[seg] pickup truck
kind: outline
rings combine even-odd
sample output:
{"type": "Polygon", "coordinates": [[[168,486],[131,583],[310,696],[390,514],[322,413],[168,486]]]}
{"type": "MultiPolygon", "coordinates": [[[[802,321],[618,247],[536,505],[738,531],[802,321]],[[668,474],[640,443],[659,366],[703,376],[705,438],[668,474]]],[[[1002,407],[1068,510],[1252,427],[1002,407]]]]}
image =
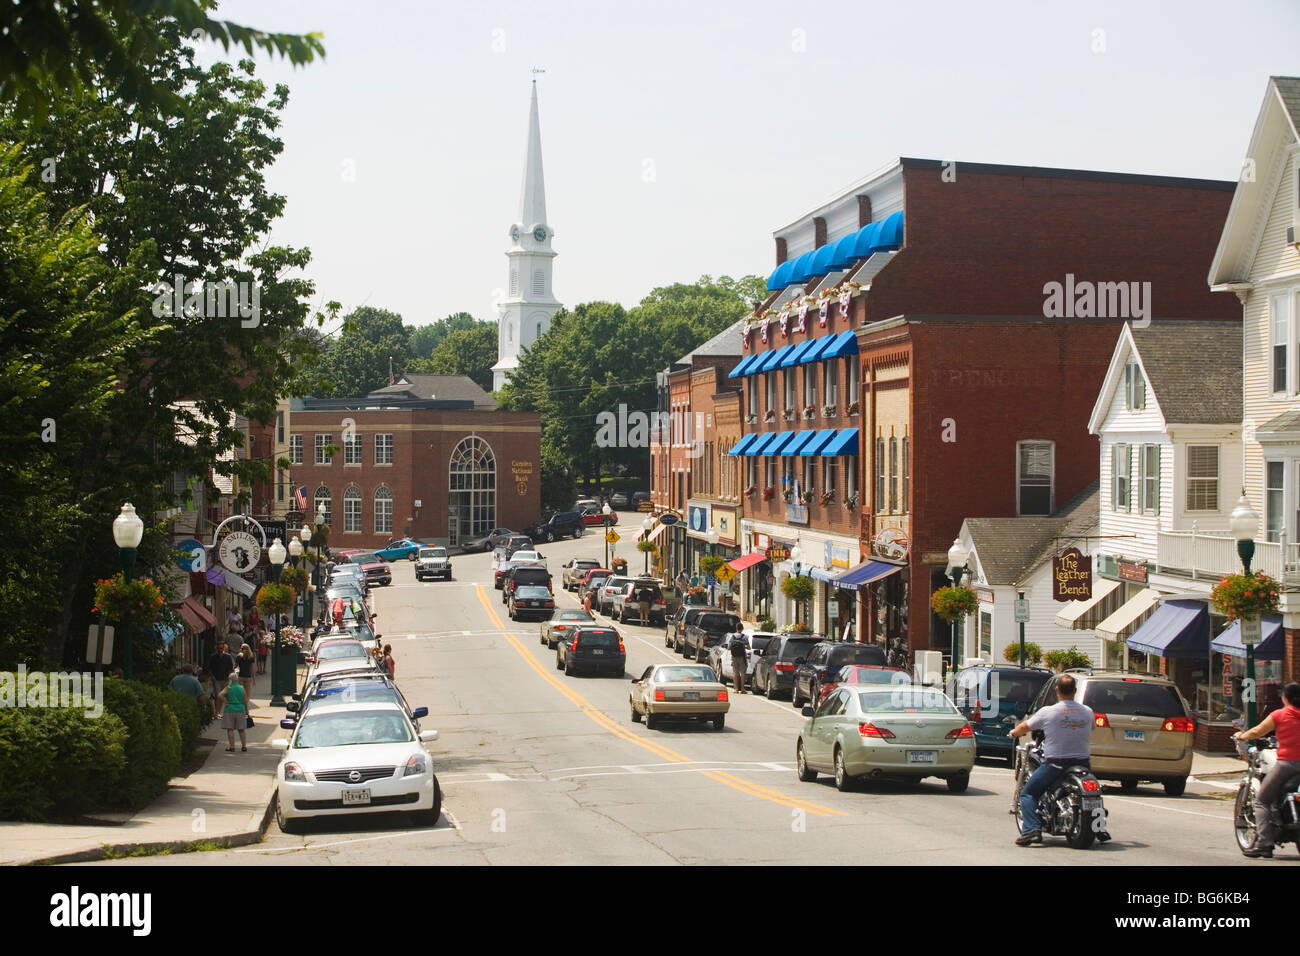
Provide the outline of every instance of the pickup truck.
{"type": "Polygon", "coordinates": [[[600,568],[600,562],[593,559],[578,559],[574,558],[562,566],[562,585],[565,590],[576,590],[589,570],[600,568]]]}
{"type": "Polygon", "coordinates": [[[737,615],[722,611],[714,611],[701,614],[685,625],[683,640],[683,656],[694,659],[702,664],[708,661],[708,649],[721,643],[727,634],[741,630],[741,622],[737,615]]]}

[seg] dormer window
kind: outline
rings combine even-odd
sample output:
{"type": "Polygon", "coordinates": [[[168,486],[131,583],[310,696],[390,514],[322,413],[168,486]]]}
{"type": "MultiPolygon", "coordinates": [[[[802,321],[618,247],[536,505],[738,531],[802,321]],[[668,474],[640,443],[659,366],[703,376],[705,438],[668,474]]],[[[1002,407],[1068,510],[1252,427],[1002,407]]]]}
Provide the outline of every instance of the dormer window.
{"type": "Polygon", "coordinates": [[[1125,367],[1124,383],[1125,387],[1125,407],[1129,410],[1141,410],[1146,408],[1146,383],[1140,366],[1134,361],[1130,361],[1125,367]]]}

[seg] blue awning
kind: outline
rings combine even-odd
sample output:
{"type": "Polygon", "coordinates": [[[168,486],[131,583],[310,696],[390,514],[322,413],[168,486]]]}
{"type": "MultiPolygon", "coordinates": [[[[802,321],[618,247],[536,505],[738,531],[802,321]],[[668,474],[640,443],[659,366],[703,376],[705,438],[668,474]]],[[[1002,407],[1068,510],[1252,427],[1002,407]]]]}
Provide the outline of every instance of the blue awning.
{"type": "Polygon", "coordinates": [[[878,561],[868,561],[843,573],[831,582],[835,587],[846,590],[857,591],[875,582],[904,569],[907,566],[878,561]]]}
{"type": "Polygon", "coordinates": [[[822,351],[829,347],[832,342],[839,337],[837,334],[829,334],[813,340],[813,345],[807,350],[803,354],[800,359],[801,364],[807,363],[820,360],[822,351]]]}
{"type": "Polygon", "coordinates": [[[881,222],[873,222],[865,226],[856,233],[854,248],[854,255],[858,258],[866,258],[874,249],[875,237],[879,233],[881,222]]]}
{"type": "Polygon", "coordinates": [[[791,276],[794,265],[794,260],[788,260],[777,267],[770,276],[767,287],[769,291],[773,291],[784,288],[791,283],[791,276]]]}
{"type": "Polygon", "coordinates": [[[813,430],[804,430],[796,433],[794,438],[783,445],[780,454],[783,456],[794,456],[800,454],[802,446],[816,436],[817,432],[813,430]]]}
{"type": "Polygon", "coordinates": [[[854,252],[855,245],[857,238],[857,232],[855,231],[837,241],[834,245],[834,251],[831,262],[832,267],[845,268],[853,264],[857,257],[854,252]]]}
{"type": "Polygon", "coordinates": [[[810,574],[813,579],[829,583],[834,581],[840,572],[836,571],[829,571],[819,568],[813,567],[810,574]]]}
{"type": "Polygon", "coordinates": [[[763,453],[764,448],[777,436],[783,434],[779,432],[771,432],[769,433],[757,433],[757,438],[743,453],[747,456],[755,456],[763,453]]]}
{"type": "MultiPolygon", "coordinates": [[[[1255,646],[1254,657],[1259,660],[1282,660],[1284,655],[1284,634],[1281,614],[1263,615],[1261,623],[1261,642],[1255,646]]],[[[1241,623],[1237,619],[1212,641],[1210,647],[1216,652],[1230,656],[1245,658],[1246,649],[1241,640],[1241,623]]]]}
{"type": "Polygon", "coordinates": [[[803,354],[819,340],[816,339],[810,339],[793,346],[790,351],[781,362],[781,368],[790,367],[799,363],[803,354]]]}
{"type": "Polygon", "coordinates": [[[816,432],[815,437],[807,441],[801,448],[799,454],[802,456],[812,456],[819,455],[822,449],[835,437],[837,430],[832,428],[830,429],[823,429],[816,432]]]}
{"type": "Polygon", "coordinates": [[[729,450],[728,455],[734,456],[743,454],[746,448],[752,444],[763,433],[751,433],[744,436],[729,450]]]}
{"type": "Polygon", "coordinates": [[[824,457],[849,456],[857,456],[859,452],[858,429],[840,429],[835,437],[821,450],[820,455],[824,457]]]}
{"type": "Polygon", "coordinates": [[[874,239],[873,251],[897,249],[902,246],[904,231],[904,212],[900,210],[892,214],[881,223],[880,229],[874,239]]]}
{"type": "Polygon", "coordinates": [[[788,344],[764,354],[764,358],[762,362],[752,367],[751,372],[766,372],[775,369],[784,356],[788,354],[792,347],[788,344]]]}
{"type": "Polygon", "coordinates": [[[804,282],[812,276],[812,265],[815,251],[810,251],[800,256],[795,262],[791,276],[791,281],[794,283],[804,282]]]}
{"type": "Polygon", "coordinates": [[[819,361],[831,360],[846,356],[858,355],[857,336],[853,330],[846,330],[832,337],[834,341],[823,348],[818,357],[819,361]]]}
{"type": "Polygon", "coordinates": [[[797,439],[800,433],[795,431],[777,433],[779,437],[775,440],[765,449],[764,454],[768,456],[772,456],[783,453],[783,449],[788,446],[797,439]]]}
{"type": "Polygon", "coordinates": [[[824,275],[832,271],[832,265],[834,260],[835,244],[827,244],[816,249],[811,267],[813,275],[824,275]]]}
{"type": "Polygon", "coordinates": [[[746,370],[749,366],[753,365],[762,353],[754,353],[743,358],[728,374],[728,378],[733,378],[747,374],[746,370]]]}
{"type": "Polygon", "coordinates": [[[1174,600],[1160,604],[1126,642],[1129,649],[1164,657],[1186,657],[1207,658],[1209,653],[1209,611],[1206,601],[1174,600]]]}

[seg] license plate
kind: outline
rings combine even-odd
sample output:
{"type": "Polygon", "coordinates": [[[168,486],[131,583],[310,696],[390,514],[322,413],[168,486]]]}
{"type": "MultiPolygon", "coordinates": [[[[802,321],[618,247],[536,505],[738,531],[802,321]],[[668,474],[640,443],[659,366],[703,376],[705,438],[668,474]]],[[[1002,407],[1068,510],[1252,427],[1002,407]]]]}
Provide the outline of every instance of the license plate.
{"type": "Polygon", "coordinates": [[[1094,796],[1092,797],[1086,796],[1082,798],[1082,809],[1087,810],[1093,810],[1100,809],[1102,805],[1102,798],[1094,796]]]}
{"type": "Polygon", "coordinates": [[[685,692],[683,695],[683,699],[689,701],[699,701],[699,692],[685,692]]]}
{"type": "Polygon", "coordinates": [[[342,804],[346,806],[351,805],[368,805],[371,801],[371,791],[367,788],[365,789],[345,789],[342,794],[342,804]]]}
{"type": "Polygon", "coordinates": [[[592,650],[593,655],[602,656],[604,655],[604,649],[596,648],[592,650]]]}
{"type": "Polygon", "coordinates": [[[539,607],[541,602],[536,601],[525,601],[526,606],[533,607],[539,607]]]}
{"type": "Polygon", "coordinates": [[[1124,739],[1127,741],[1138,741],[1140,742],[1145,740],[1145,731],[1137,730],[1124,730],[1124,739]]]}
{"type": "Polygon", "coordinates": [[[936,760],[936,752],[932,751],[908,751],[908,763],[934,763],[936,760]]]}

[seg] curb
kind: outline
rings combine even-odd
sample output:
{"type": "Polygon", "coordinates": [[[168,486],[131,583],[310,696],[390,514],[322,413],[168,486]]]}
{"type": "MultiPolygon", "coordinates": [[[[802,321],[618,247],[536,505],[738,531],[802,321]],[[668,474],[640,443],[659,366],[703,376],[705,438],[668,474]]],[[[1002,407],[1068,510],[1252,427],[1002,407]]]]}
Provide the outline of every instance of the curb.
{"type": "Polygon", "coordinates": [[[154,851],[160,855],[165,850],[173,853],[182,852],[198,852],[190,849],[192,844],[202,842],[215,844],[225,849],[261,842],[272,820],[276,786],[273,782],[261,799],[262,809],[253,811],[249,822],[253,829],[212,836],[202,836],[198,839],[145,842],[109,843],[99,844],[92,848],[18,860],[7,865],[14,866],[56,865],[95,862],[108,859],[112,856],[128,856],[140,849],[154,851]]]}

